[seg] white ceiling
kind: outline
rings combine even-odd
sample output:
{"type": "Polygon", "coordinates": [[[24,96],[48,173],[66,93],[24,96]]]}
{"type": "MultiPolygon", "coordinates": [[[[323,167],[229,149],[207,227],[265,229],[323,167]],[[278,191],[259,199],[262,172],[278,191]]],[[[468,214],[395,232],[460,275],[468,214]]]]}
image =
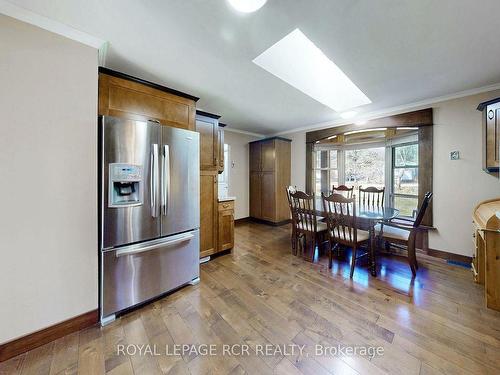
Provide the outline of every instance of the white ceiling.
{"type": "Polygon", "coordinates": [[[339,119],[338,113],[305,95],[252,63],[254,58],[296,28],[300,28],[328,57],[334,61],[374,103],[357,108],[359,114],[366,114],[397,106],[493,84],[500,82],[500,41],[498,23],[500,0],[271,0],[254,14],[237,13],[223,0],[10,0],[10,2],[109,42],[106,63],[107,67],[144,78],[201,97],[197,107],[223,115],[222,121],[234,128],[262,134],[270,134],[339,119]]]}

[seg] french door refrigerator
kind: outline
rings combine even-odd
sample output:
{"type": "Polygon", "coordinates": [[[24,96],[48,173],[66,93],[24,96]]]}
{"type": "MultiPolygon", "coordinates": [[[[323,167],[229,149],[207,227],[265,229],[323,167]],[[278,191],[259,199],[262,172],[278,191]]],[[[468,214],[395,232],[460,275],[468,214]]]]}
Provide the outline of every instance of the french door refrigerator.
{"type": "Polygon", "coordinates": [[[100,174],[100,300],[101,322],[105,324],[114,319],[117,313],[189,283],[196,283],[199,279],[199,135],[195,132],[161,125],[155,122],[138,121],[104,116],[99,116],[100,174]]]}

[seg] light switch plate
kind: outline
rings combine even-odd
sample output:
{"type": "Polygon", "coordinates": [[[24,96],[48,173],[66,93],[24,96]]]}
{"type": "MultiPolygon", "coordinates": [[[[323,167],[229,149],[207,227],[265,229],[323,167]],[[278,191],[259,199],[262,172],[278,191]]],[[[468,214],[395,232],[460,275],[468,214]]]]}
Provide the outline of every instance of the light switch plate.
{"type": "Polygon", "coordinates": [[[460,158],[459,151],[451,151],[450,154],[450,160],[459,160],[460,158]]]}

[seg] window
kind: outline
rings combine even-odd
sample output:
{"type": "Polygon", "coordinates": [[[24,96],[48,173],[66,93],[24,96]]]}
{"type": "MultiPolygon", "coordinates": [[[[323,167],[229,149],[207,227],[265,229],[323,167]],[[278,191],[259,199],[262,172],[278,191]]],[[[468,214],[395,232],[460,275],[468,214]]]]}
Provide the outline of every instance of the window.
{"type": "Polygon", "coordinates": [[[345,151],[345,184],[355,187],[355,191],[357,191],[359,186],[367,187],[370,186],[374,186],[378,188],[385,186],[385,147],[373,147],[375,148],[354,149],[345,151]]]}
{"type": "Polygon", "coordinates": [[[392,192],[393,206],[400,210],[400,215],[413,217],[418,204],[418,143],[411,144],[400,145],[392,147],[392,192]]]}
{"type": "Polygon", "coordinates": [[[413,217],[418,207],[418,188],[419,184],[418,173],[419,164],[418,155],[418,136],[415,134],[407,136],[362,144],[349,144],[329,146],[323,145],[315,146],[313,154],[314,167],[313,174],[314,193],[318,195],[331,192],[332,184],[339,185],[343,184],[356,189],[354,194],[358,195],[359,186],[365,187],[372,186],[379,188],[386,187],[385,204],[399,210],[401,216],[413,217]]]}
{"type": "Polygon", "coordinates": [[[337,150],[332,149],[330,150],[315,150],[314,157],[313,175],[315,176],[314,191],[316,195],[321,195],[321,192],[327,193],[331,191],[333,184],[338,185],[339,178],[338,177],[338,167],[337,150]]]}

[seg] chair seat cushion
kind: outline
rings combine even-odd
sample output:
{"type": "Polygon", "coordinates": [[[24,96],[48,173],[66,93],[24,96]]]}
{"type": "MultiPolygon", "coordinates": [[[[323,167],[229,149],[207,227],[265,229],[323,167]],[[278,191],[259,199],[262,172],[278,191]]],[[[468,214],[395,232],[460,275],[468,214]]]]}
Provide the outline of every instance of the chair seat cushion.
{"type": "MultiPolygon", "coordinates": [[[[317,221],[317,231],[319,232],[326,231],[327,229],[327,224],[324,222],[317,221]]],[[[301,230],[309,230],[315,226],[312,224],[308,224],[307,227],[302,223],[298,223],[298,228],[301,230]]]]}
{"type": "Polygon", "coordinates": [[[383,225],[383,230],[381,224],[377,224],[374,229],[377,236],[380,234],[382,228],[382,236],[382,237],[388,239],[393,239],[403,241],[408,241],[409,236],[410,232],[409,230],[405,230],[400,228],[392,227],[388,225],[383,225]]]}
{"type": "MultiPolygon", "coordinates": [[[[331,233],[332,236],[335,241],[335,239],[347,242],[352,242],[348,231],[346,227],[345,235],[341,228],[340,233],[335,229],[333,233],[331,233]]],[[[358,229],[357,232],[357,243],[360,243],[368,240],[369,238],[369,232],[367,231],[362,230],[358,229]]],[[[352,236],[354,235],[351,231],[352,236]]]]}

